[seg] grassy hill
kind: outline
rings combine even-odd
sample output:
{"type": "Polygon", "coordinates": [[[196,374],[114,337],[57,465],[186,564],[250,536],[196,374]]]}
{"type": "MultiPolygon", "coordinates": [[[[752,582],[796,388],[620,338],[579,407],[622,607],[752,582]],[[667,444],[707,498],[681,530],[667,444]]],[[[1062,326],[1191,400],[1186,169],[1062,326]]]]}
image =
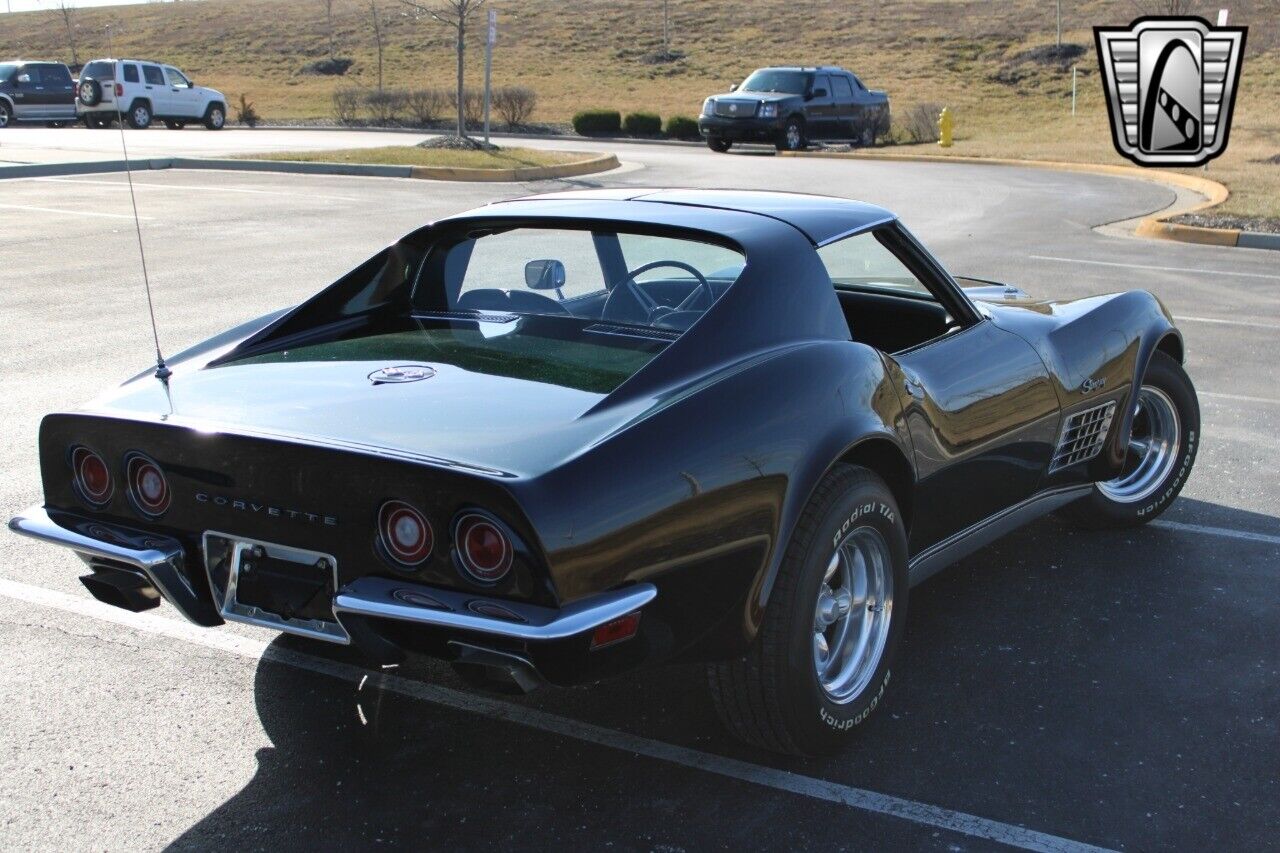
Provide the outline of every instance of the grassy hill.
{"type": "MultiPolygon", "coordinates": [[[[490,0],[499,13],[500,31],[494,62],[494,85],[528,85],[539,95],[535,121],[556,122],[589,105],[695,116],[703,98],[763,64],[833,62],[855,69],[872,87],[887,89],[900,116],[913,104],[949,104],[959,123],[955,153],[1123,163],[1111,146],[1090,28],[1096,24],[1127,24],[1140,8],[1155,11],[1161,2],[1064,0],[1064,42],[1081,45],[1078,116],[1070,116],[1071,63],[1038,60],[1038,50],[1054,41],[1054,3],[1029,0],[670,0],[672,49],[683,56],[672,62],[654,62],[661,45],[661,4],[656,0],[490,0]]],[[[266,119],[331,119],[331,92],[341,86],[376,86],[376,55],[369,2],[334,0],[336,53],[355,61],[345,78],[300,75],[303,65],[329,55],[323,0],[196,0],[187,2],[86,9],[75,13],[79,60],[107,54],[106,25],[112,24],[114,54],[168,60],[235,99],[245,92],[266,119]]],[[[1280,7],[1275,0],[1232,0],[1231,23],[1251,26],[1229,151],[1208,172],[1232,186],[1231,212],[1280,218],[1280,161],[1280,112],[1280,7]]],[[[393,0],[376,0],[385,21],[387,86],[451,87],[454,61],[452,31],[393,0]]],[[[0,56],[72,59],[60,13],[51,10],[0,16],[0,56]]],[[[468,40],[469,84],[481,81],[483,23],[477,19],[468,40]]],[[[1212,19],[1221,3],[1192,3],[1193,11],[1212,19]]]]}

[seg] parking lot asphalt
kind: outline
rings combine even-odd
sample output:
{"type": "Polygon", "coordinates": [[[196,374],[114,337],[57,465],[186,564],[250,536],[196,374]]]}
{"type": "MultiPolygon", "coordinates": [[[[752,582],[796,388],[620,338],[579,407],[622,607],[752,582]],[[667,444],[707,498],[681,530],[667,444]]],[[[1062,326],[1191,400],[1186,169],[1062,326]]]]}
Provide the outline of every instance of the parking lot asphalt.
{"type": "MultiPolygon", "coordinates": [[[[1157,526],[1120,533],[1079,532],[1050,517],[980,552],[912,591],[903,654],[885,705],[846,753],[822,760],[786,760],[737,745],[720,730],[696,667],[663,668],[598,686],[493,701],[462,686],[445,667],[424,663],[373,673],[343,653],[239,625],[208,631],[185,625],[167,607],[139,617],[95,604],[79,587],[74,557],[6,534],[0,537],[0,839],[6,849],[305,848],[415,846],[652,849],[1082,849],[1275,849],[1280,815],[1280,394],[1275,388],[1280,276],[1274,253],[1151,242],[1097,234],[1093,227],[1163,208],[1174,194],[1148,182],[1006,167],[802,160],[635,145],[613,147],[627,166],[613,174],[537,184],[473,185],[379,179],[170,171],[135,175],[162,346],[171,353],[235,323],[299,301],[412,227],[494,198],[583,185],[727,186],[825,192],[860,198],[892,208],[954,272],[1009,281],[1035,294],[1077,296],[1139,286],[1157,293],[1179,319],[1202,406],[1204,443],[1188,488],[1157,526]]],[[[123,174],[0,183],[0,316],[3,320],[0,511],[7,517],[40,499],[34,436],[43,413],[72,407],[147,365],[151,339],[123,174]]]]}

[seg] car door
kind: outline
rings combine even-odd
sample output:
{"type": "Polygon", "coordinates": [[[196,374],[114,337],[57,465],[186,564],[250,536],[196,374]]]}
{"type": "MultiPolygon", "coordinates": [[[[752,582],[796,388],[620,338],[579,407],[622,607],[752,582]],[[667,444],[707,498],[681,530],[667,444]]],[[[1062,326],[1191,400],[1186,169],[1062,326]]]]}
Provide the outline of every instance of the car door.
{"type": "Polygon", "coordinates": [[[164,72],[168,90],[167,96],[170,100],[170,110],[166,115],[182,118],[199,118],[201,114],[198,94],[194,89],[188,79],[177,69],[171,66],[164,66],[164,72]]]}
{"type": "Polygon", "coordinates": [[[833,136],[835,117],[835,103],[832,93],[830,76],[826,74],[815,75],[805,104],[806,134],[811,139],[829,139],[833,136]]]}
{"type": "MultiPolygon", "coordinates": [[[[912,442],[918,475],[909,550],[914,554],[1027,498],[1036,491],[1052,457],[1061,411],[1047,367],[1027,341],[996,326],[977,311],[947,273],[896,221],[818,251],[835,282],[856,280],[864,289],[904,300],[904,309],[933,307],[940,321],[918,340],[905,342],[906,349],[884,355],[904,407],[904,416],[912,442]]],[[[849,320],[857,340],[857,317],[849,320]]]]}
{"type": "Polygon", "coordinates": [[[75,101],[74,82],[67,67],[59,63],[41,63],[39,65],[46,108],[45,118],[53,120],[75,120],[75,101]]]}
{"type": "Polygon", "coordinates": [[[14,78],[13,94],[14,104],[14,118],[18,120],[30,121],[44,118],[49,108],[38,63],[27,63],[19,68],[14,78]]]}
{"type": "MultiPolygon", "coordinates": [[[[151,102],[153,116],[169,116],[172,105],[163,72],[159,66],[148,64],[141,64],[143,96],[151,102]]],[[[120,106],[126,110],[130,109],[130,104],[126,103],[120,106]]]]}
{"type": "Polygon", "coordinates": [[[850,82],[850,78],[844,75],[832,75],[831,79],[833,87],[834,109],[834,122],[833,137],[841,139],[854,139],[857,133],[855,125],[855,112],[857,108],[854,99],[854,93],[850,82]]]}

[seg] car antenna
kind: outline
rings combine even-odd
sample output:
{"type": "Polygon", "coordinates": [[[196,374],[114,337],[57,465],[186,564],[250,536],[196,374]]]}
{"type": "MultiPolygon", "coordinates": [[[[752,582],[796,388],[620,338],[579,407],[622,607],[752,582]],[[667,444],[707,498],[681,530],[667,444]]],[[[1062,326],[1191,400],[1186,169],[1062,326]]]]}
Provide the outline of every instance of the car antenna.
{"type": "MultiPolygon", "coordinates": [[[[119,97],[115,97],[114,100],[122,147],[140,257],[141,267],[156,355],[156,368],[154,376],[165,384],[172,373],[164,359],[160,347],[152,297],[151,293],[134,187],[132,182],[131,169],[125,136],[124,126],[119,97]]],[[[106,29],[110,33],[110,24],[106,29]]]]}

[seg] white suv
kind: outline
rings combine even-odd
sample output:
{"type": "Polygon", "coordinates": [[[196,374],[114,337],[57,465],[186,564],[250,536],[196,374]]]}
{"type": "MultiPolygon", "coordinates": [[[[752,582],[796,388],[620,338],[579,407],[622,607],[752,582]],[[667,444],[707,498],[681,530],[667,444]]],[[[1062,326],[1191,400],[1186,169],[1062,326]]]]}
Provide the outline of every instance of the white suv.
{"type": "Polygon", "coordinates": [[[180,129],[190,122],[200,121],[210,130],[220,130],[226,122],[226,100],[222,93],[212,89],[196,86],[179,70],[172,66],[147,61],[106,59],[90,61],[82,70],[76,92],[76,114],[89,128],[109,126],[118,114],[134,129],[148,128],[153,119],[161,119],[170,129],[180,129]]]}

